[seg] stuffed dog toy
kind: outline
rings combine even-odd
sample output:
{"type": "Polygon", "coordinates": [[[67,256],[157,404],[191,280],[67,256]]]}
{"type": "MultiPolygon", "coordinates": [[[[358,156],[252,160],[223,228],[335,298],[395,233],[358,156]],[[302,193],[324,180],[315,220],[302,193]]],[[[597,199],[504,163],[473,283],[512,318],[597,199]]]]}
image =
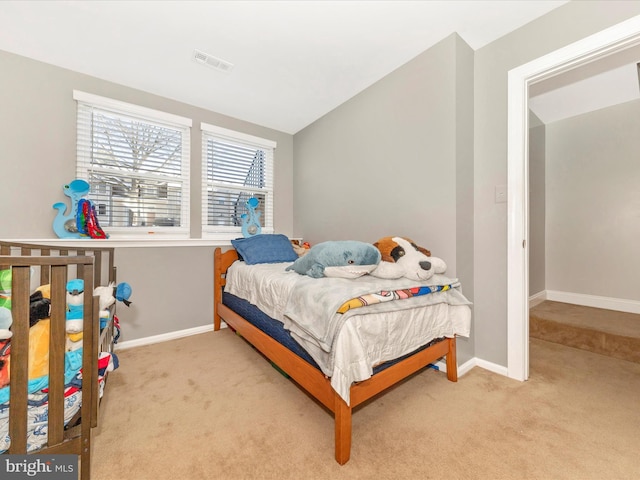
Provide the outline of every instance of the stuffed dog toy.
{"type": "Polygon", "coordinates": [[[436,257],[432,257],[430,251],[422,247],[417,246],[411,239],[402,237],[385,237],[372,244],[381,252],[381,260],[377,267],[369,274],[379,278],[395,279],[405,277],[414,280],[422,281],[430,278],[436,273],[441,274],[445,272],[447,268],[446,263],[441,259],[436,257]]]}

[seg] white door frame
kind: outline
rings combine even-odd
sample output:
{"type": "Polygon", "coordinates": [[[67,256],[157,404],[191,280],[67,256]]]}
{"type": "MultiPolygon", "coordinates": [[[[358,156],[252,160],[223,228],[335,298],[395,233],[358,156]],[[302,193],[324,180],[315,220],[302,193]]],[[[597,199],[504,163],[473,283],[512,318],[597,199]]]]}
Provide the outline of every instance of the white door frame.
{"type": "Polygon", "coordinates": [[[630,47],[640,44],[640,15],[630,19],[509,71],[508,76],[508,207],[508,271],[507,346],[508,356],[507,377],[523,381],[529,378],[529,319],[528,308],[529,288],[528,281],[529,227],[528,124],[528,89],[531,84],[630,47]]]}

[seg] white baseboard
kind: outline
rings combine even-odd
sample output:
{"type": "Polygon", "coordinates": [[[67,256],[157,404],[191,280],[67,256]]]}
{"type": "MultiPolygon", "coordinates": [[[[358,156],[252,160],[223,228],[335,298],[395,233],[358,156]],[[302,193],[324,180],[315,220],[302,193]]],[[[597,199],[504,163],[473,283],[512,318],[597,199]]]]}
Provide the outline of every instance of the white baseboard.
{"type": "Polygon", "coordinates": [[[590,295],[550,290],[546,290],[546,299],[548,300],[584,306],[611,310],[629,313],[640,314],[640,301],[590,295]]]}
{"type": "MultiPolygon", "coordinates": [[[[463,364],[458,366],[458,376],[460,377],[466,374],[476,366],[490,371],[501,375],[507,377],[508,375],[508,371],[506,367],[499,365],[474,357],[463,364]]],[[[436,363],[440,370],[446,372],[446,364],[443,360],[436,363]]]]}
{"type": "Polygon", "coordinates": [[[546,291],[542,291],[530,296],[529,299],[529,306],[530,308],[535,306],[541,303],[547,299],[547,293],[546,291]]]}
{"type": "MultiPolygon", "coordinates": [[[[446,362],[442,360],[440,360],[435,363],[435,365],[438,370],[446,373],[447,369],[446,366],[446,362]]],[[[458,374],[460,375],[459,371],[458,374]]]]}
{"type": "Polygon", "coordinates": [[[115,351],[136,347],[158,343],[185,337],[202,333],[208,332],[213,330],[213,324],[212,324],[186,329],[148,337],[116,343],[114,347],[115,351]]]}
{"type": "MultiPolygon", "coordinates": [[[[488,362],[485,362],[474,357],[463,364],[458,366],[458,377],[462,377],[476,366],[480,366],[484,368],[506,376],[507,369],[498,365],[494,365],[495,368],[491,368],[488,366],[493,365],[488,362]],[[504,370],[504,372],[498,370],[500,369],[504,370]]],[[[440,371],[446,372],[446,361],[440,360],[435,364],[440,371]]]]}
{"type": "Polygon", "coordinates": [[[476,358],[472,359],[475,361],[474,365],[479,367],[501,375],[507,377],[508,377],[508,371],[507,367],[483,360],[476,357],[476,358]]]}
{"type": "MultiPolygon", "coordinates": [[[[572,304],[638,314],[640,313],[640,302],[631,300],[622,299],[565,292],[550,290],[545,290],[529,297],[529,306],[532,307],[541,303],[545,300],[555,301],[572,304]]],[[[495,373],[508,377],[508,368],[475,357],[459,367],[459,375],[462,375],[476,366],[480,367],[495,373]]]]}

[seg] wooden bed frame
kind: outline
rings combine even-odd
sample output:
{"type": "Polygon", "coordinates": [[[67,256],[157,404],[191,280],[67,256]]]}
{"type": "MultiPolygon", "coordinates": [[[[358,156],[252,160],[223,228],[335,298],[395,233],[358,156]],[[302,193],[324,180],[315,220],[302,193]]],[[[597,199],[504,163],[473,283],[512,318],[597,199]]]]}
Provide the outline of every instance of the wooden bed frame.
{"type": "Polygon", "coordinates": [[[453,382],[457,382],[456,338],[448,338],[429,347],[399,362],[364,381],[353,384],[350,390],[350,406],[331,388],[330,379],[319,370],[298,356],[250,323],[241,316],[222,304],[222,293],[226,280],[226,270],[239,257],[234,249],[222,252],[221,248],[216,248],[214,254],[214,331],[220,330],[222,320],[241,335],[258,350],[268,358],[334,414],[335,422],[335,459],[341,466],[350,459],[352,422],[352,409],[386,389],[446,355],[447,378],[453,382]]]}
{"type": "Polygon", "coordinates": [[[83,384],[92,388],[82,388],[82,403],[79,413],[64,427],[64,383],[66,336],[66,284],[69,279],[79,278],[84,280],[85,292],[93,292],[95,286],[101,285],[103,275],[106,280],[115,282],[114,252],[112,248],[94,248],[93,244],[84,248],[53,247],[34,244],[0,241],[0,268],[12,267],[12,334],[11,341],[9,431],[11,444],[7,454],[27,454],[27,402],[29,339],[29,310],[32,267],[40,267],[39,285],[51,284],[51,304],[49,354],[48,440],[46,446],[31,453],[38,454],[78,454],[80,462],[80,478],[86,480],[90,479],[91,445],[91,433],[98,421],[99,396],[98,391],[98,354],[102,351],[112,351],[113,333],[113,317],[100,334],[98,297],[85,294],[83,318],[83,354],[82,358],[83,384]]]}

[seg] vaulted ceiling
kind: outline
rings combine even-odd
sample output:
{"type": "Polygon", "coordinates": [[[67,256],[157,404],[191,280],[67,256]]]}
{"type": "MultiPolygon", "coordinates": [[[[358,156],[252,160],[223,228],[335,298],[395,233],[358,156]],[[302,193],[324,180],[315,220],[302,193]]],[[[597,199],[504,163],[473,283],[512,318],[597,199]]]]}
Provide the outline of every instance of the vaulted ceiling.
{"type": "Polygon", "coordinates": [[[567,0],[436,1],[169,1],[4,1],[0,1],[0,49],[289,133],[295,133],[446,37],[455,31],[475,50],[564,4],[567,0]],[[217,60],[199,62],[194,58],[195,50],[232,64],[226,72],[211,68],[217,60]]]}

